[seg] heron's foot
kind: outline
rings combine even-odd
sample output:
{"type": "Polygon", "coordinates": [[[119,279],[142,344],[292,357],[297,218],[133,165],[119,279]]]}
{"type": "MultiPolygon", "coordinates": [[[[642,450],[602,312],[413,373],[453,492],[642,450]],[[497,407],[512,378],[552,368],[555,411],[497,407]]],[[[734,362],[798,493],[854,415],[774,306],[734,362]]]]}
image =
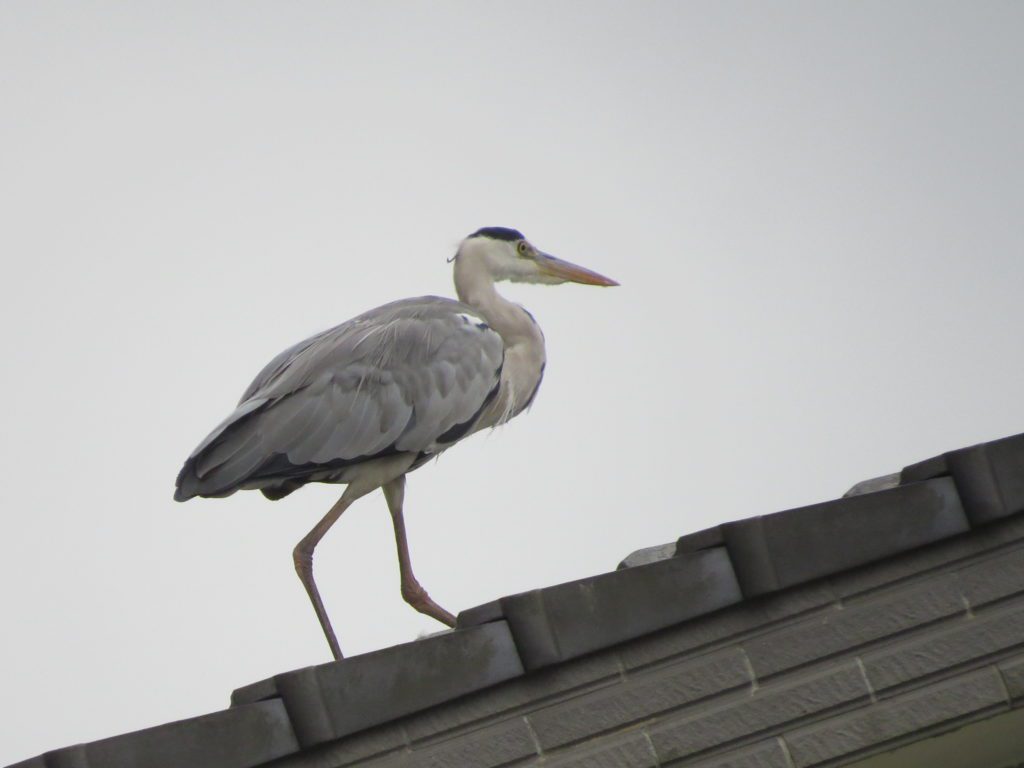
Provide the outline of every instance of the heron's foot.
{"type": "Polygon", "coordinates": [[[450,627],[455,627],[455,616],[440,606],[430,598],[426,590],[415,580],[403,581],[401,591],[404,600],[419,612],[429,616],[450,627]]]}

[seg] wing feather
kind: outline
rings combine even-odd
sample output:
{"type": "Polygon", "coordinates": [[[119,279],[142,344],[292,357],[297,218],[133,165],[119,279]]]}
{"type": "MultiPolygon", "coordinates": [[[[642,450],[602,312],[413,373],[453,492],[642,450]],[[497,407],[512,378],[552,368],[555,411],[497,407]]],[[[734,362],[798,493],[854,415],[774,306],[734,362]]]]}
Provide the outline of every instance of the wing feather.
{"type": "Polygon", "coordinates": [[[292,397],[276,401],[274,406],[276,413],[274,419],[268,419],[260,425],[263,431],[263,439],[266,445],[273,446],[280,452],[285,453],[301,441],[303,437],[326,413],[320,397],[292,397]]]}
{"type": "Polygon", "coordinates": [[[179,475],[177,499],[198,495],[223,495],[241,487],[273,486],[287,478],[291,484],[326,468],[336,468],[397,451],[424,454],[439,450],[469,432],[483,408],[497,392],[504,352],[502,338],[482,322],[470,322],[476,316],[471,307],[448,299],[425,297],[388,304],[302,342],[277,355],[247,388],[237,409],[194,452],[179,475]]]}
{"type": "Polygon", "coordinates": [[[259,435],[250,430],[243,430],[217,442],[211,449],[202,453],[196,461],[196,473],[200,478],[204,478],[214,470],[229,462],[232,458],[253,446],[259,444],[259,435]]]}

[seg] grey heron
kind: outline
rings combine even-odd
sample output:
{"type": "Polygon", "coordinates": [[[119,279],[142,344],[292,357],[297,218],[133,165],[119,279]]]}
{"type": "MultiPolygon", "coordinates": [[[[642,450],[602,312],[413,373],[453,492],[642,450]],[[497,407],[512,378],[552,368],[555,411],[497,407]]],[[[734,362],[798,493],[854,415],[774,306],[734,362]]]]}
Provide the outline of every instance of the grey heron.
{"type": "Polygon", "coordinates": [[[211,432],[188,457],[176,480],[175,500],[227,496],[241,489],[258,489],[268,498],[276,501],[309,482],[346,484],[339,500],[293,550],[294,565],[312,603],[335,659],[343,657],[313,576],[313,549],[345,510],[356,500],[380,487],[391,514],[397,546],[403,599],[417,610],[453,627],[455,617],[432,600],[413,574],[403,517],[405,475],[472,433],[507,422],[530,406],[542,379],[546,360],[543,333],[527,310],[497,294],[496,281],[554,284],[573,282],[601,286],[618,285],[613,280],[538,250],[516,229],[485,226],[463,239],[452,259],[457,300],[431,296],[401,300],[376,308],[290,347],[269,362],[246,389],[234,411],[211,432]]]}

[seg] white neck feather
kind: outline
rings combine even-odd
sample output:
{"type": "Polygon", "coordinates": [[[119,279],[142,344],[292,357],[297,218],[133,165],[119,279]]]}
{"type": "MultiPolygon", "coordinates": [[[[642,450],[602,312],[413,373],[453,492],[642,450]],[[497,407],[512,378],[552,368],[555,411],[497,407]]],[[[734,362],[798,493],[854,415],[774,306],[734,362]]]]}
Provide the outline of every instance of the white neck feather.
{"type": "Polygon", "coordinates": [[[526,310],[501,296],[496,290],[494,277],[485,258],[475,258],[486,254],[465,253],[465,249],[472,247],[473,240],[464,243],[455,261],[454,276],[455,288],[459,300],[477,310],[492,329],[501,335],[505,346],[505,359],[499,396],[480,423],[481,427],[499,424],[520,413],[530,401],[540,381],[546,359],[543,333],[526,310]]]}
{"type": "Polygon", "coordinates": [[[463,243],[454,266],[454,283],[459,300],[479,311],[489,325],[503,337],[507,346],[539,339],[543,347],[543,338],[531,316],[520,306],[502,297],[496,290],[494,276],[485,254],[473,252],[477,245],[472,239],[463,243]]]}

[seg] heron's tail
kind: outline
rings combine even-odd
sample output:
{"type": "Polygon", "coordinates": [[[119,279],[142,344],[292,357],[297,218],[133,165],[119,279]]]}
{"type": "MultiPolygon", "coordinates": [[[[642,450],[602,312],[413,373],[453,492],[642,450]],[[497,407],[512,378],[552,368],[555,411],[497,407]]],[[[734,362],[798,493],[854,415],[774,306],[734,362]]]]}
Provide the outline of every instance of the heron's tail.
{"type": "Polygon", "coordinates": [[[239,489],[248,476],[264,459],[251,417],[267,403],[267,399],[255,399],[243,403],[205,438],[186,460],[176,479],[174,497],[175,501],[185,501],[194,497],[222,497],[230,495],[239,489]]]}
{"type": "Polygon", "coordinates": [[[190,457],[185,463],[177,476],[175,484],[174,500],[181,502],[186,501],[200,494],[199,481],[194,468],[195,462],[194,458],[190,457]]]}
{"type": "Polygon", "coordinates": [[[218,468],[203,473],[199,468],[202,461],[206,456],[200,454],[190,457],[184,464],[177,477],[174,497],[176,501],[183,502],[195,497],[218,498],[229,496],[239,489],[247,474],[233,471],[231,467],[224,471],[218,468]]]}

